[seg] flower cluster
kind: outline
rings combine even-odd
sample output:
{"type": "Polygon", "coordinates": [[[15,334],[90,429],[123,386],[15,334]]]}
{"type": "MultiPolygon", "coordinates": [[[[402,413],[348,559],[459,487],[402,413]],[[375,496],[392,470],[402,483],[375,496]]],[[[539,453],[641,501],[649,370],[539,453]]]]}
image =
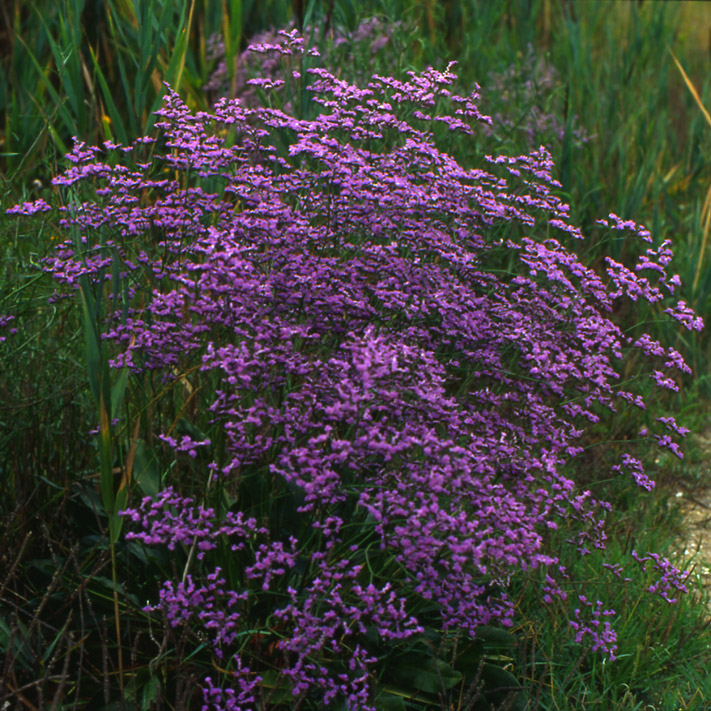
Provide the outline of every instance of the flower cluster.
{"type": "Polygon", "coordinates": [[[570,626],[576,631],[575,639],[578,644],[589,638],[593,651],[604,650],[608,652],[611,660],[615,658],[614,652],[617,648],[617,636],[608,621],[603,621],[603,617],[609,617],[615,614],[613,610],[603,609],[601,601],[591,602],[583,595],[579,595],[578,598],[583,607],[574,609],[575,619],[569,621],[570,626]],[[586,610],[586,614],[581,611],[586,610]]]}
{"type": "MultiPolygon", "coordinates": [[[[565,475],[586,427],[627,404],[645,406],[633,383],[620,388],[619,369],[626,352],[657,354],[651,339],[632,341],[612,319],[613,299],[660,301],[672,297],[677,278],[666,278],[666,247],[631,268],[610,262],[605,279],[583,264],[565,244],[582,237],[556,193],[551,155],[542,147],[522,156],[488,156],[478,167],[466,167],[436,145],[441,128],[469,137],[491,121],[477,110],[478,95],[460,96],[452,92],[452,67],[397,78],[375,75],[365,87],[349,84],[323,69],[310,69],[316,119],[297,119],[282,110],[220,99],[212,113],[194,113],[170,90],[160,114],[158,143],[145,138],[129,147],[75,145],[70,168],[53,183],[95,192],[82,203],[64,206],[61,225],[72,235],[45,265],[70,290],[83,278],[99,288],[113,278],[124,279],[126,307],[109,309],[104,337],[120,351],[111,364],[189,382],[196,372],[216,385],[209,406],[213,428],[209,437],[162,438],[177,453],[187,452],[204,473],[234,485],[239,513],[220,514],[168,489],[125,513],[141,530],[127,534],[150,545],[197,547],[201,565],[225,549],[239,560],[228,577],[215,565],[201,584],[193,575],[164,585],[160,603],[173,624],[201,624],[231,671],[225,691],[206,679],[205,708],[256,708],[267,659],[294,696],[324,705],[339,697],[352,709],[372,709],[379,646],[422,634],[425,622],[475,635],[482,625],[511,625],[514,611],[505,586],[513,573],[547,567],[547,595],[564,595],[555,578],[558,556],[547,548],[548,532],[567,520],[578,524],[570,545],[604,547],[604,506],[565,475]],[[261,654],[235,638],[245,615],[257,615],[272,632],[253,639],[261,654]],[[255,491],[270,490],[257,524],[255,491]]],[[[592,622],[571,621],[581,639],[590,635],[594,647],[614,655],[615,639],[600,605],[590,606],[592,622]]],[[[686,367],[678,352],[664,351],[665,362],[649,376],[662,388],[686,367]]],[[[295,33],[284,33],[285,42],[256,49],[289,57],[304,50],[295,33]]],[[[702,326],[682,301],[666,311],[689,329],[702,326]]],[[[684,432],[667,419],[658,443],[673,448],[684,432]]],[[[622,462],[641,486],[652,486],[635,458],[622,462]]],[[[17,209],[26,213],[45,208],[35,203],[17,209]]],[[[624,224],[646,240],[644,227],[624,224]]]]}
{"type": "Polygon", "coordinates": [[[632,551],[632,555],[646,570],[650,570],[649,561],[653,562],[650,569],[658,575],[658,579],[648,587],[648,592],[658,595],[667,602],[671,604],[676,602],[677,598],[672,596],[674,592],[686,594],[688,591],[685,582],[689,574],[679,570],[666,558],[661,557],[659,554],[651,552],[645,555],[639,555],[636,551],[632,551]]]}
{"type": "MultiPolygon", "coordinates": [[[[293,54],[288,45],[288,38],[296,30],[292,24],[281,30],[269,29],[253,35],[248,48],[234,57],[234,64],[231,74],[227,65],[225,44],[220,35],[213,35],[208,41],[208,59],[217,65],[203,89],[210,95],[239,98],[244,106],[255,107],[261,105],[258,88],[274,90],[285,86],[288,81],[294,79],[295,66],[290,71],[286,65],[293,54]]],[[[352,32],[336,26],[329,29],[326,41],[320,43],[319,52],[328,66],[362,66],[363,62],[355,62],[356,58],[374,56],[390,44],[393,34],[403,29],[403,22],[387,23],[376,16],[363,20],[352,32]]],[[[318,37],[323,33],[316,27],[308,26],[302,31],[305,37],[318,37]]],[[[288,101],[283,108],[288,111],[292,106],[288,101]]],[[[310,52],[317,54],[313,47],[310,52]]]]}
{"type": "Polygon", "coordinates": [[[210,633],[213,649],[218,659],[223,656],[222,648],[232,643],[238,636],[240,613],[238,609],[247,598],[247,592],[238,593],[226,588],[226,582],[219,567],[207,575],[205,585],[196,585],[190,575],[186,575],[186,580],[175,583],[166,580],[159,594],[160,604],[156,606],[147,605],[145,611],[163,610],[171,626],[176,627],[190,622],[193,617],[210,633]]]}
{"type": "Polygon", "coordinates": [[[170,486],[162,491],[153,499],[145,496],[140,507],[125,514],[133,521],[140,524],[142,531],[133,531],[126,534],[126,538],[141,540],[147,545],[166,545],[169,550],[174,550],[179,545],[193,545],[197,547],[199,559],[204,557],[206,551],[214,549],[222,536],[235,537],[242,539],[239,543],[233,543],[231,548],[234,552],[244,546],[244,539],[250,540],[254,534],[267,534],[266,528],[258,527],[255,518],[245,519],[242,512],[235,513],[227,512],[220,524],[216,525],[215,510],[194,505],[192,499],[178,496],[170,486]]]}
{"type": "MultiPolygon", "coordinates": [[[[15,315],[0,315],[0,329],[7,329],[6,333],[12,335],[17,333],[18,329],[14,327],[10,328],[7,328],[8,325],[12,323],[15,319],[15,315]]],[[[7,336],[6,335],[0,335],[0,342],[6,341],[7,336]]]]}

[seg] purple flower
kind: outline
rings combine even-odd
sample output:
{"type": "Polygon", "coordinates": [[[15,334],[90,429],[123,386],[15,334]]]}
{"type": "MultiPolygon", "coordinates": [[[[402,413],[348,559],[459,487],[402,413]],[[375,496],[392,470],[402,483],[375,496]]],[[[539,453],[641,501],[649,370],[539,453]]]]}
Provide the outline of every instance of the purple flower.
{"type": "Polygon", "coordinates": [[[583,595],[577,596],[583,607],[574,609],[574,619],[569,621],[570,626],[576,631],[575,639],[577,643],[582,643],[587,640],[593,651],[605,651],[611,660],[615,660],[615,652],[617,648],[617,636],[609,622],[603,618],[615,615],[613,610],[603,609],[601,601],[591,602],[583,595]]]}
{"type": "MultiPolygon", "coordinates": [[[[478,94],[456,95],[452,66],[401,78],[375,75],[366,86],[355,86],[322,69],[307,69],[315,119],[296,119],[285,110],[222,99],[211,113],[193,113],[169,90],[156,127],[160,137],[148,162],[143,140],[107,159],[78,141],[57,187],[92,187],[94,197],[61,209],[61,227],[82,237],[62,243],[44,265],[66,291],[86,282],[101,290],[115,271],[124,287],[122,308],[108,308],[103,326],[104,343],[115,350],[112,365],[151,375],[177,400],[181,418],[189,416],[191,402],[210,423],[207,434],[174,434],[175,424],[156,434],[195,477],[205,476],[204,501],[178,494],[177,484],[123,512],[132,525],[126,537],[184,554],[183,577],[164,582],[157,604],[173,626],[198,627],[232,675],[224,686],[205,679],[205,708],[254,708],[263,702],[262,675],[279,652],[278,677],[294,696],[325,705],[339,697],[351,709],[373,709],[372,678],[382,643],[400,645],[424,633],[423,609],[436,609],[437,626],[476,635],[482,625],[512,626],[516,610],[506,591],[513,576],[544,569],[546,603],[566,595],[556,550],[548,550],[549,531],[570,523],[568,546],[583,553],[605,546],[604,513],[609,507],[569,479],[586,427],[614,415],[618,406],[647,407],[635,382],[620,382],[627,355],[643,356],[649,379],[662,388],[677,387],[667,370],[688,370],[680,354],[645,335],[627,336],[613,318],[616,299],[664,303],[669,245],[647,250],[635,268],[609,259],[601,277],[552,235],[582,238],[557,190],[551,155],[541,146],[522,156],[486,156],[485,169],[466,167],[436,144],[435,121],[464,136],[481,132],[492,121],[478,111],[478,94]]],[[[570,623],[579,641],[613,657],[617,642],[602,603],[583,603],[570,623]]],[[[305,43],[292,31],[258,47],[265,57],[300,58],[305,43]]],[[[659,418],[645,435],[674,452],[685,432],[672,418],[659,418]]],[[[654,485],[631,450],[612,468],[647,489],[654,485]]],[[[683,301],[665,311],[689,329],[702,325],[683,301]]],[[[648,239],[644,227],[610,214],[606,225],[648,239]]],[[[668,564],[652,558],[672,587],[678,582],[668,564]]],[[[263,90],[279,92],[274,76],[264,76],[263,90]]],[[[16,211],[45,210],[38,202],[16,211]]],[[[668,594],[664,582],[650,592],[668,594]]]]}

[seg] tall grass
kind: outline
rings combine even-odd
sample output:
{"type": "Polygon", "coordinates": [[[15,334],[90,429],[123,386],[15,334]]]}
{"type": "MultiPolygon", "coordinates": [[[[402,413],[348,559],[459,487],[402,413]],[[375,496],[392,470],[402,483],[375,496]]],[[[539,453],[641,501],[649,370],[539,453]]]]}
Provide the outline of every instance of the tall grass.
{"type": "MultiPolygon", "coordinates": [[[[539,98],[560,119],[563,135],[547,138],[576,220],[583,228],[587,263],[625,256],[625,240],[602,241],[595,219],[611,211],[647,224],[657,241],[672,239],[685,300],[708,319],[711,298],[709,127],[701,107],[711,110],[707,57],[679,42],[680,16],[673,4],[535,1],[382,1],[193,0],[183,3],[129,0],[34,2],[11,1],[4,10],[8,43],[0,82],[2,206],[0,221],[0,315],[14,313],[18,330],[0,344],[0,600],[1,704],[8,700],[16,708],[93,709],[198,707],[197,679],[211,663],[202,643],[166,626],[156,629],[141,607],[158,596],[156,570],[169,571],[175,560],[122,539],[116,511],[145,494],[154,494],[178,463],[160,459],[151,432],[186,427],[182,407],[195,402],[187,378],[171,386],[109,370],[99,327],[107,296],[81,283],[81,308],[65,300],[52,301],[52,285],[39,266],[62,232],[58,224],[39,218],[21,225],[3,214],[16,201],[53,193],[50,183],[75,135],[93,145],[109,139],[125,143],[150,130],[167,81],[197,110],[209,107],[204,87],[215,67],[207,42],[215,32],[222,35],[229,80],[249,36],[272,25],[313,25],[325,39],[336,26],[354,27],[370,13],[404,23],[381,54],[364,51],[341,71],[404,71],[457,59],[460,86],[482,85],[484,112],[515,112],[494,81],[510,69],[541,83],[526,59],[529,45],[556,73],[539,98]],[[121,411],[130,426],[111,425],[121,411]],[[687,73],[684,80],[669,49],[687,73]]],[[[487,657],[523,684],[530,708],[693,709],[710,704],[708,624],[703,591],[699,588],[673,606],[642,594],[649,582],[642,571],[627,584],[598,594],[615,601],[621,635],[619,660],[607,664],[572,643],[571,630],[542,615],[535,582],[521,580],[517,607],[526,622],[499,649],[493,643],[487,657]]],[[[648,496],[599,474],[604,458],[592,441],[583,479],[612,504],[609,545],[621,564],[631,565],[634,547],[671,555],[683,525],[668,489],[678,477],[697,489],[709,485],[705,474],[662,459],[655,466],[661,486],[648,496]]],[[[681,337],[675,346],[687,356],[695,375],[681,382],[682,392],[659,405],[683,413],[683,421],[701,427],[708,413],[704,400],[683,400],[684,392],[707,398],[711,388],[709,337],[705,334],[681,337]]],[[[496,129],[501,151],[519,152],[525,148],[524,109],[515,124],[496,129]]],[[[445,703],[434,687],[430,696],[389,698],[384,708],[436,708],[445,703]]],[[[604,561],[595,551],[585,559],[566,561],[573,577],[592,578],[604,561]]],[[[639,414],[618,433],[600,433],[600,440],[628,439],[647,415],[639,414]]],[[[465,690],[451,684],[446,708],[464,708],[465,690]]],[[[473,162],[481,160],[476,140],[452,148],[473,162]]],[[[643,318],[653,323],[659,315],[650,308],[643,318]]],[[[630,332],[641,325],[628,320],[630,332]]]]}

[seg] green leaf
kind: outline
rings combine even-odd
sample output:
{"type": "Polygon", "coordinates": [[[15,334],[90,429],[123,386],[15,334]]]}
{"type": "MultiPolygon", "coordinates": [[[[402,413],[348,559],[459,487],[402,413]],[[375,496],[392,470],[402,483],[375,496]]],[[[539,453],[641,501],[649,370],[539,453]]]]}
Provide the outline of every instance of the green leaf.
{"type": "Polygon", "coordinates": [[[395,658],[392,663],[392,668],[388,667],[388,672],[399,685],[412,689],[413,694],[418,691],[435,694],[441,693],[443,689],[450,689],[462,680],[462,674],[440,658],[433,658],[423,653],[412,652],[395,658]]]}
{"type": "Polygon", "coordinates": [[[513,648],[516,644],[516,637],[509,632],[500,628],[489,626],[483,626],[476,629],[476,639],[480,640],[485,644],[487,648],[513,648]]]}
{"type": "MultiPolygon", "coordinates": [[[[173,55],[165,75],[166,81],[175,91],[179,92],[188,48],[188,42],[193,19],[195,0],[192,0],[186,17],[185,6],[178,30],[178,36],[174,46],[173,55]]],[[[158,96],[156,102],[160,100],[158,96]]]]}
{"type": "Polygon", "coordinates": [[[153,497],[157,495],[160,490],[161,479],[158,460],[155,453],[144,441],[139,439],[136,445],[133,474],[134,480],[138,485],[144,495],[153,497]]]}
{"type": "Polygon", "coordinates": [[[121,368],[117,378],[111,389],[111,411],[112,419],[118,417],[124,398],[128,380],[128,377],[130,372],[128,368],[121,368]]]}
{"type": "MultiPolygon", "coordinates": [[[[23,45],[32,64],[37,72],[39,78],[52,99],[52,104],[56,106],[56,109],[66,127],[74,127],[70,112],[63,106],[65,99],[60,99],[60,96],[54,88],[47,74],[35,55],[24,41],[20,35],[15,35],[16,39],[23,45]]],[[[48,37],[50,32],[47,32],[48,37]]]]}
{"type": "Polygon", "coordinates": [[[123,517],[119,516],[119,511],[123,510],[126,508],[128,497],[128,491],[127,487],[121,487],[117,493],[114,503],[114,509],[111,515],[109,523],[110,529],[110,537],[112,542],[117,542],[123,523],[123,517]]]}
{"type": "Polygon", "coordinates": [[[223,12],[222,23],[222,35],[224,40],[225,52],[225,61],[231,86],[230,91],[234,93],[234,80],[235,68],[234,59],[239,50],[239,43],[242,33],[242,0],[222,0],[222,8],[223,12]]]}
{"type": "MultiPolygon", "coordinates": [[[[484,682],[484,694],[491,690],[504,688],[517,689],[521,690],[516,696],[513,705],[509,707],[512,711],[524,711],[527,707],[527,694],[522,690],[519,680],[510,672],[498,666],[488,663],[484,663],[481,678],[484,682]]],[[[502,691],[499,695],[501,700],[507,697],[512,691],[502,691]]]]}
{"type": "Polygon", "coordinates": [[[141,711],[149,711],[156,700],[160,689],[160,680],[156,677],[152,677],[144,684],[141,701],[141,711]]]}
{"type": "Polygon", "coordinates": [[[106,511],[112,514],[115,509],[114,485],[113,462],[110,426],[110,417],[102,388],[100,392],[99,413],[100,420],[99,433],[100,479],[100,487],[102,502],[106,511]]]}
{"type": "Polygon", "coordinates": [[[58,642],[60,642],[68,625],[71,620],[70,618],[67,618],[62,628],[56,635],[53,641],[52,641],[44,652],[43,657],[42,656],[44,662],[47,663],[51,657],[58,642]]]}
{"type": "Polygon", "coordinates": [[[270,707],[274,707],[293,699],[291,691],[292,687],[290,682],[282,676],[279,671],[270,670],[260,674],[262,681],[261,685],[265,690],[265,696],[268,696],[270,701],[270,707]]]}
{"type": "Polygon", "coordinates": [[[84,276],[80,280],[80,290],[83,318],[86,362],[87,366],[87,375],[90,388],[96,402],[100,402],[100,349],[99,340],[93,315],[95,305],[93,297],[88,288],[88,280],[84,276]]]}
{"type": "Polygon", "coordinates": [[[514,675],[508,671],[496,665],[489,663],[484,663],[484,668],[482,674],[487,683],[498,686],[505,686],[520,687],[520,683],[514,675]]]}
{"type": "MultiPolygon", "coordinates": [[[[102,587],[113,594],[114,590],[114,581],[106,576],[96,575],[91,578],[91,582],[98,583],[102,587]]],[[[123,587],[120,583],[115,583],[115,589],[120,595],[129,597],[126,593],[123,587]]]]}
{"type": "Polygon", "coordinates": [[[114,101],[112,92],[100,67],[97,56],[93,48],[89,44],[89,50],[92,60],[94,68],[101,90],[111,122],[112,129],[116,136],[119,143],[128,144],[127,134],[121,112],[118,111],[114,101]]]}
{"type": "Polygon", "coordinates": [[[96,516],[100,518],[106,515],[106,511],[99,497],[93,487],[86,483],[81,483],[77,482],[74,488],[81,502],[96,516]]]}
{"type": "Polygon", "coordinates": [[[406,707],[402,696],[382,690],[375,698],[375,705],[376,711],[406,711],[406,707]]]}
{"type": "Polygon", "coordinates": [[[204,441],[209,437],[200,429],[188,420],[186,418],[180,417],[176,425],[176,432],[181,435],[186,435],[196,441],[204,441]]]}
{"type": "Polygon", "coordinates": [[[13,664],[22,666],[25,670],[32,671],[34,662],[34,656],[27,644],[28,636],[27,629],[19,619],[15,619],[14,623],[16,630],[13,636],[8,625],[0,617],[0,648],[4,651],[8,650],[11,639],[15,650],[13,657],[13,664]],[[21,635],[16,634],[19,631],[21,635]]]}
{"type": "Polygon", "coordinates": [[[484,644],[480,639],[474,641],[464,644],[462,644],[458,647],[454,663],[455,668],[467,674],[472,670],[476,670],[486,655],[484,644]]]}

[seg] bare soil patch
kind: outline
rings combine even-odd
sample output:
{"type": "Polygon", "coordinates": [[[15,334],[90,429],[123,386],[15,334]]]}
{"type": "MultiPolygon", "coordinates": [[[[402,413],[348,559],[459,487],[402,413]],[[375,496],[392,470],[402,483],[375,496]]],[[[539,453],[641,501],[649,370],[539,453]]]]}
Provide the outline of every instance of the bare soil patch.
{"type": "MultiPolygon", "coordinates": [[[[685,561],[691,560],[694,575],[700,580],[706,592],[711,593],[711,488],[707,487],[693,490],[679,490],[676,495],[680,501],[684,522],[683,532],[680,539],[682,547],[680,553],[685,561]]],[[[694,445],[702,454],[705,468],[711,471],[711,427],[702,433],[694,436],[694,445]]]]}

